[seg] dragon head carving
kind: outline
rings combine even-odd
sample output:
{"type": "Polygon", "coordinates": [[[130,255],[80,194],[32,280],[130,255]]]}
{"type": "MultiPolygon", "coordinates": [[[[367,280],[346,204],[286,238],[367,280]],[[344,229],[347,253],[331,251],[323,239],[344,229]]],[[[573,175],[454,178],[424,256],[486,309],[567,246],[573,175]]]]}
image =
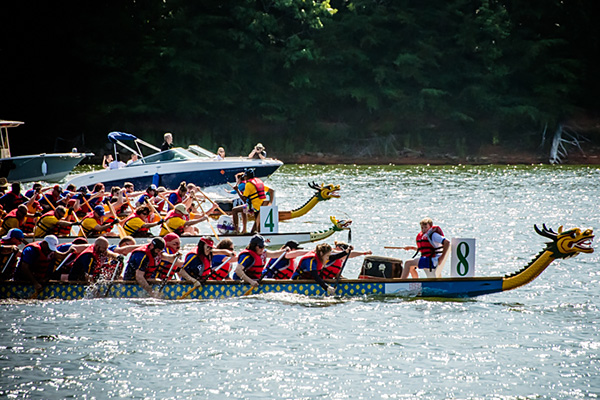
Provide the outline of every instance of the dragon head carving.
{"type": "Polygon", "coordinates": [[[333,216],[330,216],[330,219],[334,226],[334,231],[336,231],[349,230],[352,222],[352,220],[339,220],[333,216]]]}
{"type": "Polygon", "coordinates": [[[575,256],[580,253],[591,253],[595,250],[592,247],[592,242],[594,238],[593,231],[592,229],[586,229],[582,231],[580,228],[574,228],[564,231],[562,226],[559,227],[558,232],[555,232],[551,229],[547,228],[544,223],[542,231],[535,224],[534,227],[537,233],[552,240],[552,242],[548,242],[545,250],[550,251],[555,258],[569,258],[575,256]]]}
{"type": "Polygon", "coordinates": [[[340,189],[340,185],[336,185],[330,184],[326,185],[324,184],[318,185],[314,182],[308,184],[309,187],[318,191],[315,195],[320,201],[328,200],[331,198],[338,198],[341,196],[337,193],[340,189]]]}

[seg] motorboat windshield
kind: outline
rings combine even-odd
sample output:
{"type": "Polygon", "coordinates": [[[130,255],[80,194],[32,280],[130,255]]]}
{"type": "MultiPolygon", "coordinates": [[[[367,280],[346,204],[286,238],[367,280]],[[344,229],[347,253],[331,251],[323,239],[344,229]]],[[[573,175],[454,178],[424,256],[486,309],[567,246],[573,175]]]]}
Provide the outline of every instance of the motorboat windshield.
{"type": "Polygon", "coordinates": [[[217,154],[213,153],[206,149],[197,145],[189,145],[187,149],[195,155],[201,158],[216,158],[217,154]]]}
{"type": "Polygon", "coordinates": [[[135,166],[145,164],[151,164],[169,162],[176,162],[190,160],[196,160],[199,158],[190,152],[182,148],[173,148],[173,149],[162,151],[145,157],[141,159],[128,165],[127,167],[131,166],[135,166]]]}

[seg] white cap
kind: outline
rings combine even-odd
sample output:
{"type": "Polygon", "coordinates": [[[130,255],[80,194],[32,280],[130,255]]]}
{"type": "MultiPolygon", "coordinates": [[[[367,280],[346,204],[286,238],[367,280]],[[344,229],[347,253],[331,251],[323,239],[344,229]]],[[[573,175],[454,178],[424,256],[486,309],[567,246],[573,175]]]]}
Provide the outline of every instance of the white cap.
{"type": "Polygon", "coordinates": [[[44,242],[46,242],[48,246],[51,251],[55,251],[57,250],[57,246],[59,243],[58,238],[54,235],[49,235],[44,238],[44,242]]]}

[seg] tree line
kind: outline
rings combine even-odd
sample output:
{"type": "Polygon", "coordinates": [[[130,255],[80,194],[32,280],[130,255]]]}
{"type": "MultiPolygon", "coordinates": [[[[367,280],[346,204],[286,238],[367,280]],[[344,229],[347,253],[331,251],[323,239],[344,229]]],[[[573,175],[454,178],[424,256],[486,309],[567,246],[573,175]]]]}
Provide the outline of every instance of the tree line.
{"type": "Polygon", "coordinates": [[[273,155],[292,154],[299,151],[354,152],[358,146],[391,141],[391,152],[403,148],[417,149],[442,148],[461,154],[475,153],[482,145],[511,144],[525,148],[538,146],[544,129],[551,131],[578,115],[598,111],[599,80],[595,77],[600,51],[600,32],[595,18],[600,7],[590,0],[533,0],[528,2],[485,0],[352,0],[307,1],[303,0],[233,0],[225,2],[194,0],[126,0],[118,2],[76,2],[31,4],[14,0],[5,5],[0,37],[4,91],[0,118],[24,120],[26,124],[11,142],[20,154],[77,147],[98,151],[106,148],[106,133],[116,130],[131,133],[151,142],[160,142],[164,132],[174,132],[176,145],[198,144],[213,150],[224,145],[230,154],[244,154],[261,141],[273,155]]]}

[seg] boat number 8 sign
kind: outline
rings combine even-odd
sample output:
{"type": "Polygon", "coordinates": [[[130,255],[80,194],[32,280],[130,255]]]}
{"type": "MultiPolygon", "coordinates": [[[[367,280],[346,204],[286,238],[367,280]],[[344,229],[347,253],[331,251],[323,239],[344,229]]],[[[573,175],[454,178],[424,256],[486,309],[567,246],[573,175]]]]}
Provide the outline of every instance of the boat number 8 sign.
{"type": "Polygon", "coordinates": [[[451,251],[452,255],[451,262],[451,277],[471,277],[475,276],[475,239],[467,238],[452,238],[451,251]]]}

